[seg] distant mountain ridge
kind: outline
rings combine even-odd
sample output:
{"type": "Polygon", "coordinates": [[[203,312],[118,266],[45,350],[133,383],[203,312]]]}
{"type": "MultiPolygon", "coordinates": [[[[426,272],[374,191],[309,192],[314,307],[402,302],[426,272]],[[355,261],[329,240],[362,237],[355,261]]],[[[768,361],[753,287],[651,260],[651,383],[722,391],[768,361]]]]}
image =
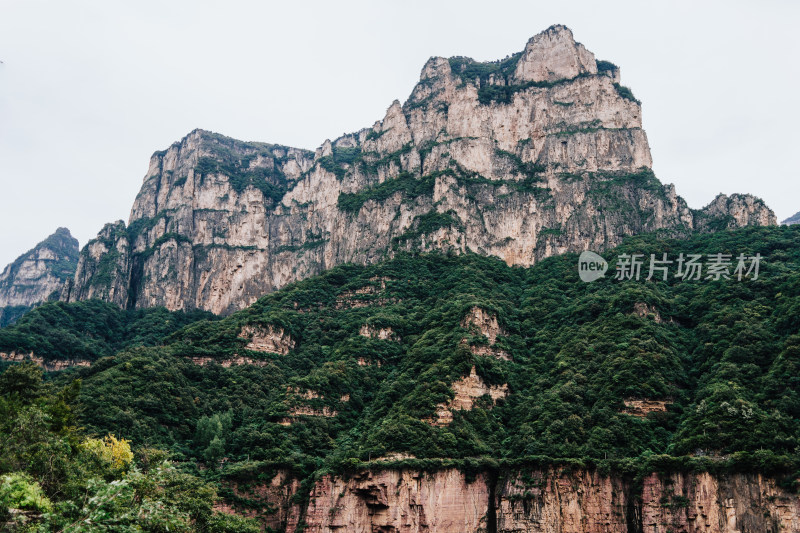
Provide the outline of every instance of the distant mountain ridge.
{"type": "Polygon", "coordinates": [[[598,61],[564,26],[556,25],[533,37],[522,51],[502,61],[481,63],[465,57],[431,58],[423,67],[420,80],[405,103],[393,102],[383,119],[370,127],[325,143],[314,152],[272,144],[240,141],[197,129],[164,151],[155,153],[127,223],[110,223],[82,250],[75,278],[63,291],[62,300],[73,301],[100,298],[126,308],[202,309],[224,314],[246,307],[263,294],[344,263],[366,264],[394,256],[397,251],[471,252],[502,258],[507,264],[528,266],[546,257],[572,251],[609,249],[628,235],[661,230],[671,235],[777,223],[774,214],[761,200],[748,195],[721,195],[703,210],[691,210],[671,185],[662,185],[653,174],[651,154],[641,118],[641,104],[621,82],[619,67],[607,61],[598,61]]]}
{"type": "Polygon", "coordinates": [[[796,224],[800,223],[800,212],[799,212],[794,215],[782,221],[781,224],[788,225],[796,224]]]}
{"type": "Polygon", "coordinates": [[[35,304],[45,301],[52,296],[58,297],[65,282],[74,275],[77,265],[79,253],[79,243],[66,228],[58,228],[55,232],[6,267],[0,274],[0,328],[13,321],[35,304]]]}

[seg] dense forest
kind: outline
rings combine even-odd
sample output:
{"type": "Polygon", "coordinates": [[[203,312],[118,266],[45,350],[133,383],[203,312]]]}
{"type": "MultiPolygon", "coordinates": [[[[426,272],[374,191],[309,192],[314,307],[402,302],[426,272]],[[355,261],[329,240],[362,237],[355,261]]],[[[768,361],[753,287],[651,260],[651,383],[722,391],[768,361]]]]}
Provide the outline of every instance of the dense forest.
{"type": "Polygon", "coordinates": [[[259,475],[281,466],[307,481],[324,472],[350,472],[366,466],[476,469],[528,463],[576,464],[637,474],[664,469],[764,471],[778,475],[790,489],[800,467],[800,233],[798,227],[747,228],[674,240],[658,235],[635,236],[603,255],[610,265],[605,277],[588,284],[579,279],[575,253],[546,259],[531,268],[509,267],[498,259],[475,255],[405,254],[372,266],[341,266],[263,297],[249,308],[222,319],[205,314],[120,310],[101,302],[45,303],[0,332],[0,352],[32,352],[45,359],[82,359],[92,364],[45,375],[31,363],[8,365],[0,378],[0,510],[6,509],[4,520],[26,520],[34,530],[113,531],[247,531],[255,523],[212,511],[216,498],[233,498],[224,480],[259,475]],[[673,275],[645,280],[650,256],[701,254],[703,258],[722,253],[733,257],[729,278],[691,280],[673,275]],[[621,255],[641,254],[646,258],[641,279],[613,279],[621,255]],[[763,257],[759,272],[739,279],[733,272],[738,254],[763,257]],[[260,350],[246,332],[267,332],[283,342],[282,349],[260,350]],[[457,384],[469,382],[486,392],[465,409],[457,384]],[[121,524],[107,530],[90,524],[121,524]]]}

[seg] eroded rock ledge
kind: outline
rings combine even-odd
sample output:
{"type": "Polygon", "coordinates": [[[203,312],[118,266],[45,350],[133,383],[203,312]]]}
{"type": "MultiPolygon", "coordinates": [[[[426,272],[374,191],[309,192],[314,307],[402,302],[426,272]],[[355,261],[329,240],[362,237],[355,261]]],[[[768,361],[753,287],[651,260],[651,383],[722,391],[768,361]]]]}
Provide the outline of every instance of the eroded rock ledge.
{"type": "Polygon", "coordinates": [[[248,325],[243,327],[238,338],[250,340],[245,348],[252,351],[266,353],[274,353],[282,355],[286,355],[296,345],[293,338],[281,328],[273,325],[263,326],[258,326],[248,325]]]}
{"type": "Polygon", "coordinates": [[[36,355],[32,352],[26,354],[11,351],[10,353],[0,352],[0,361],[16,363],[31,361],[44,370],[48,372],[60,371],[74,366],[85,367],[91,366],[91,361],[80,359],[49,359],[47,360],[42,357],[36,355]]]}
{"type": "Polygon", "coordinates": [[[487,385],[481,377],[477,375],[475,366],[473,366],[469,375],[455,382],[451,386],[455,394],[453,399],[437,406],[436,417],[424,420],[434,426],[444,426],[450,424],[453,419],[452,410],[471,410],[476,401],[484,395],[488,395],[493,403],[500,399],[505,398],[508,394],[508,385],[487,385]]]}

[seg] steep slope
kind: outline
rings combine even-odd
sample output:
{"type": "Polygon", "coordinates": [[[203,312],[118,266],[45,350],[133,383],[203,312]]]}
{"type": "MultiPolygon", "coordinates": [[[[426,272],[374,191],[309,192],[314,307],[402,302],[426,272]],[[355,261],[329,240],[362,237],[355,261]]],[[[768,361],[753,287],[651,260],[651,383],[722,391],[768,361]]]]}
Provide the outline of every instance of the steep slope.
{"type": "Polygon", "coordinates": [[[55,293],[57,297],[65,281],[72,278],[76,270],[79,252],[78,241],[72,237],[68,229],[59,227],[55,232],[6,267],[0,275],[0,327],[14,321],[35,304],[45,301],[55,293]]]}
{"type": "Polygon", "coordinates": [[[601,250],[618,244],[624,236],[658,230],[672,234],[775,223],[775,216],[761,201],[748,196],[720,197],[700,213],[690,210],[671,185],[663,185],[653,176],[650,149],[642,126],[640,102],[620,82],[620,69],[607,61],[597,61],[564,26],[553,26],[530,40],[523,51],[499,62],[480,63],[464,57],[430,59],[406,103],[393,102],[383,119],[369,128],[326,142],[314,153],[275,145],[245,143],[197,129],[165,151],[154,154],[128,223],[109,225],[82,252],[74,284],[63,295],[69,301],[98,297],[129,308],[163,305],[171,309],[204,309],[221,314],[245,307],[261,295],[343,263],[367,264],[393,255],[399,250],[472,252],[502,258],[508,265],[530,265],[548,256],[590,248],[601,250]]]}

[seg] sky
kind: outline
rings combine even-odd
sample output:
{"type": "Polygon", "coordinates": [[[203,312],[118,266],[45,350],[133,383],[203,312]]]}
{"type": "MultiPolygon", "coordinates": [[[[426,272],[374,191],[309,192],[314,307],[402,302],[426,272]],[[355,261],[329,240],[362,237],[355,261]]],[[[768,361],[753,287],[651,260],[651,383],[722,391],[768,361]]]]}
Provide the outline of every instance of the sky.
{"type": "Polygon", "coordinates": [[[800,210],[800,174],[795,161],[800,143],[800,41],[794,37],[800,18],[800,3],[792,0],[732,1],[502,1],[443,0],[325,1],[162,0],[156,1],[0,0],[0,268],[63,225],[84,245],[109,221],[126,220],[154,151],[164,149],[197,127],[238,138],[314,149],[324,141],[366,127],[381,119],[393,100],[406,100],[428,57],[461,55],[480,60],[496,60],[523,49],[529,38],[553,24],[566,24],[590,51],[621,66],[622,80],[643,103],[643,120],[652,151],[656,175],[665,183],[672,183],[693,209],[706,205],[719,193],[748,192],[763,198],[782,220],[800,210]]]}

